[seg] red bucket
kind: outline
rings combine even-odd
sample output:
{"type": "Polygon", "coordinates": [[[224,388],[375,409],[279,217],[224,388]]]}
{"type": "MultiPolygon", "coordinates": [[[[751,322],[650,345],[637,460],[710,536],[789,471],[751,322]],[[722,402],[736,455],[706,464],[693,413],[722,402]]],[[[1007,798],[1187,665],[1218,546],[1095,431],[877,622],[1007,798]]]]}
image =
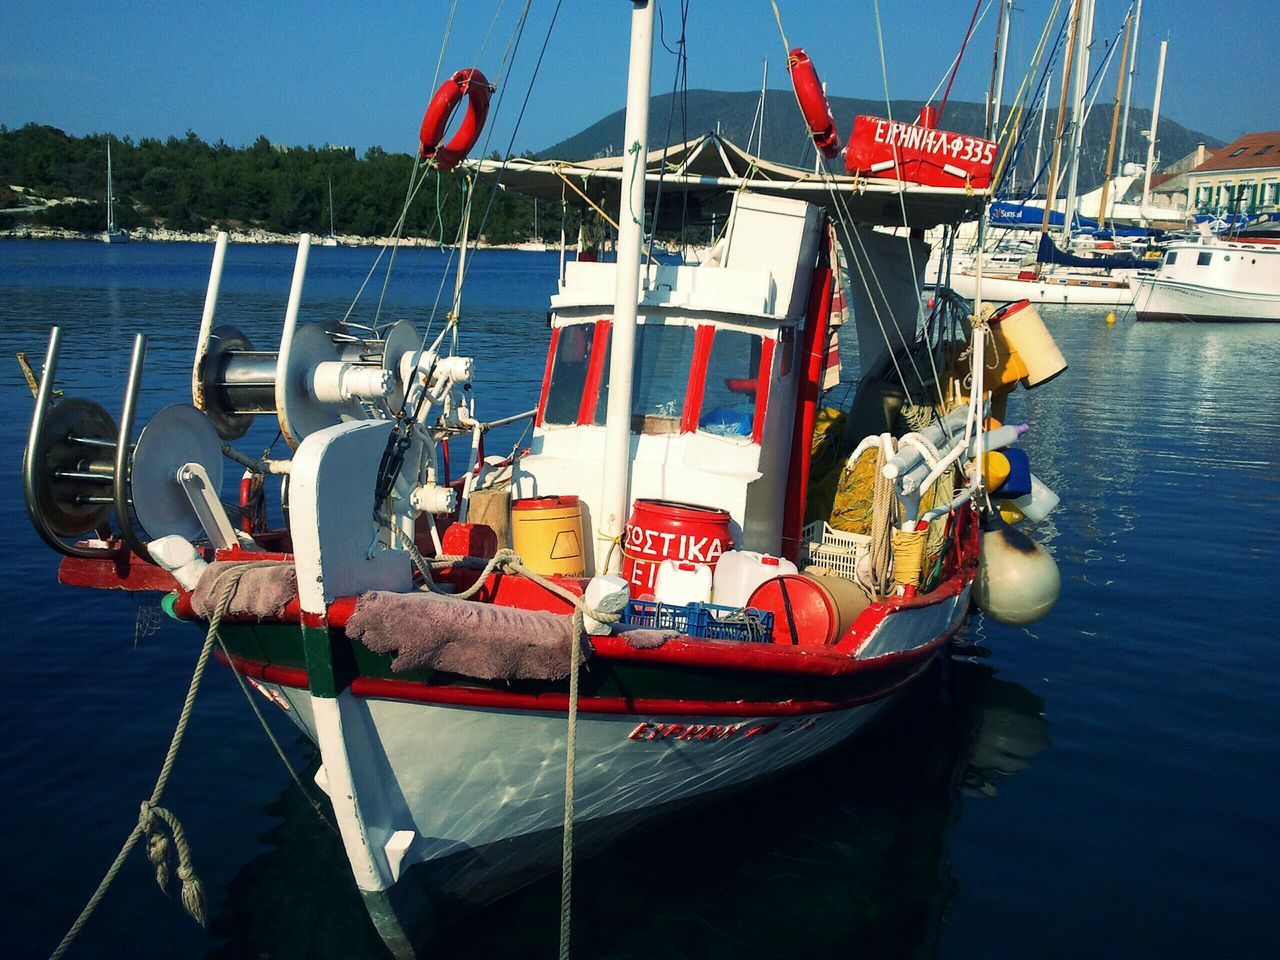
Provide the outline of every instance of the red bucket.
{"type": "Polygon", "coordinates": [[[733,544],[729,530],[730,515],[724,510],[668,501],[637,499],[627,527],[623,551],[623,576],[629,583],[633,598],[652,597],[657,567],[665,559],[705,563],[714,567],[722,553],[732,548],[733,544]]]}

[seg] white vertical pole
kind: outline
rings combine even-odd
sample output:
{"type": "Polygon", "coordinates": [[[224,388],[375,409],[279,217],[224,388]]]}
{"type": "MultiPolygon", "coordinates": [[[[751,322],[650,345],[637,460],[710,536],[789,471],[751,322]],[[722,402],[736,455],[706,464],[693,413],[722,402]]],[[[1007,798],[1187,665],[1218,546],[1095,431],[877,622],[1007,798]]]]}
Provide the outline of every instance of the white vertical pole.
{"type": "Polygon", "coordinates": [[[1116,176],[1120,175],[1126,159],[1126,145],[1130,106],[1134,76],[1136,71],[1137,63],[1139,34],[1142,0],[1138,0],[1135,17],[1132,45],[1132,51],[1126,84],[1126,89],[1121,127],[1119,154],[1117,163],[1116,176]]]}
{"type": "Polygon", "coordinates": [[[1085,118],[1084,102],[1089,81],[1089,53],[1093,38],[1094,14],[1094,0],[1084,0],[1081,31],[1080,52],[1076,62],[1070,167],[1064,210],[1063,241],[1069,241],[1077,198],[1079,165],[1085,118]]]}
{"type": "Polygon", "coordinates": [[[1154,101],[1153,102],[1151,127],[1148,133],[1148,150],[1145,173],[1142,204],[1143,208],[1142,213],[1143,218],[1148,216],[1146,208],[1150,200],[1150,190],[1155,158],[1155,149],[1167,48],[1167,41],[1161,41],[1154,101]]]}
{"type": "Polygon", "coordinates": [[[999,140],[1000,134],[1000,117],[1010,24],[1013,8],[1013,0],[1002,0],[1004,6],[1000,38],[997,59],[997,80],[994,93],[994,99],[991,128],[995,139],[999,140]]]}
{"type": "Polygon", "coordinates": [[[201,368],[207,349],[207,344],[215,317],[229,234],[221,230],[216,237],[215,248],[202,316],[192,374],[192,390],[193,404],[199,409],[204,409],[202,374],[201,368]]]}
{"type": "MultiPolygon", "coordinates": [[[[627,103],[624,143],[624,164],[621,181],[615,291],[610,360],[610,379],[606,417],[602,508],[597,523],[602,536],[596,543],[596,572],[611,572],[601,568],[615,538],[621,538],[627,517],[630,469],[632,384],[645,210],[646,155],[655,0],[633,0],[627,103]]],[[[614,569],[620,569],[621,550],[612,551],[614,569]]]]}
{"type": "Polygon", "coordinates": [[[1042,105],[1034,164],[1032,168],[1032,178],[1036,177],[1039,173],[1041,164],[1043,137],[1047,115],[1047,111],[1050,100],[1052,81],[1052,73],[1046,75],[1046,83],[1044,99],[1042,105]]]}

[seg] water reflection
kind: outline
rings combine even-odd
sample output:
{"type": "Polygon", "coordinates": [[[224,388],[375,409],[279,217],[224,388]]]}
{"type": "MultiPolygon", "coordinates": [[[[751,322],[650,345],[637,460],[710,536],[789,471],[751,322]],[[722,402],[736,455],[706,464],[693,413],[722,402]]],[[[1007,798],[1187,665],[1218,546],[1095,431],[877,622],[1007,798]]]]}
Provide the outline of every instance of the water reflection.
{"type": "MultiPolygon", "coordinates": [[[[648,826],[593,859],[579,863],[575,872],[574,953],[584,957],[763,957],[817,955],[909,957],[933,952],[958,885],[948,850],[949,831],[966,803],[988,803],[1004,779],[1027,769],[1033,757],[1051,744],[1043,700],[974,657],[941,662],[861,739],[775,782],[648,826]]],[[[383,955],[354,887],[340,844],[291,785],[266,812],[277,821],[261,839],[273,848],[241,868],[210,925],[221,944],[207,955],[222,960],[245,957],[318,958],[383,955]]],[[[552,956],[557,942],[559,879],[552,876],[454,926],[435,947],[442,956],[470,958],[552,956]]]]}

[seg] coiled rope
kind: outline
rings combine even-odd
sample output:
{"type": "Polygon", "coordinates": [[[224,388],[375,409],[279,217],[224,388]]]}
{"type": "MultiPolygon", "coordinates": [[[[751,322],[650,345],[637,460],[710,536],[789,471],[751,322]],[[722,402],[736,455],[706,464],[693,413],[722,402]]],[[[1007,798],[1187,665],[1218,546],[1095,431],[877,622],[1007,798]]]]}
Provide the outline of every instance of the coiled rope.
{"type": "Polygon", "coordinates": [[[186,836],[176,816],[159,804],[171,774],[191,716],[198,691],[222,621],[240,579],[250,569],[272,561],[239,564],[228,576],[207,631],[169,748],[150,797],[141,803],[138,821],[92,896],[50,956],[50,960],[58,960],[64,955],[98,906],[132,850],[143,836],[147,837],[147,855],[156,872],[156,882],[167,893],[171,847],[176,854],[183,906],[197,923],[205,925],[205,898],[202,884],[195,872],[186,836]]]}

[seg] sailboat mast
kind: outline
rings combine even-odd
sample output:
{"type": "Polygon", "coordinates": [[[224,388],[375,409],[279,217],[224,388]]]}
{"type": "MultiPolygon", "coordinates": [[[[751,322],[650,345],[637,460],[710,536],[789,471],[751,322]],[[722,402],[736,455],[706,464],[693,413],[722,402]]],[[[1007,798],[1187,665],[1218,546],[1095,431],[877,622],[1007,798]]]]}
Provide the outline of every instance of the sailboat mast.
{"type": "Polygon", "coordinates": [[[597,572],[610,572],[601,568],[605,559],[611,556],[614,569],[620,569],[622,551],[610,549],[623,534],[628,504],[631,455],[631,418],[633,374],[645,210],[646,153],[653,36],[654,0],[632,0],[632,12],[624,159],[621,181],[614,308],[610,354],[610,378],[605,427],[602,514],[598,521],[602,537],[597,540],[597,572]]]}
{"type": "Polygon", "coordinates": [[[1124,44],[1120,64],[1118,69],[1111,132],[1109,142],[1107,159],[1104,169],[1104,176],[1101,192],[1098,217],[1099,228],[1105,227],[1108,194],[1111,181],[1117,131],[1120,113],[1121,95],[1129,46],[1132,24],[1132,15],[1126,15],[1124,44]]]}
{"type": "Polygon", "coordinates": [[[1039,176],[1042,154],[1042,144],[1052,84],[1052,72],[1046,74],[1046,80],[1045,91],[1041,107],[1041,115],[1037,140],[1034,164],[1032,168],[1032,183],[1028,190],[1028,196],[1039,176]]]}
{"type": "Polygon", "coordinates": [[[1147,209],[1150,199],[1150,191],[1155,159],[1155,149],[1167,48],[1167,41],[1161,41],[1154,100],[1153,102],[1151,128],[1147,133],[1149,143],[1144,180],[1142,207],[1142,216],[1149,219],[1147,209]]]}
{"type": "Polygon", "coordinates": [[[1041,229],[1041,235],[1048,233],[1051,212],[1056,199],[1057,179],[1061,154],[1061,146],[1066,114],[1066,103],[1069,86],[1068,82],[1074,63],[1080,13],[1081,0],[1073,0],[1067,54],[1064,65],[1063,80],[1055,126],[1054,142],[1041,229]]]}
{"type": "Polygon", "coordinates": [[[988,126],[987,139],[999,139],[1002,98],[1011,17],[1013,9],[1013,0],[1001,0],[1001,4],[997,29],[997,44],[992,83],[992,101],[988,126]]]}
{"type": "Polygon", "coordinates": [[[107,233],[110,234],[114,231],[114,205],[113,182],[111,148],[111,143],[109,138],[107,144],[107,233]]]}
{"type": "Polygon", "coordinates": [[[1132,50],[1127,81],[1120,137],[1119,156],[1117,164],[1116,175],[1120,175],[1126,159],[1126,146],[1130,107],[1134,76],[1136,71],[1142,0],[1137,0],[1137,4],[1134,23],[1132,50]]]}
{"type": "Polygon", "coordinates": [[[763,63],[762,82],[759,112],[760,122],[755,153],[757,157],[762,156],[763,144],[763,137],[765,116],[768,66],[768,61],[766,58],[763,63]]]}
{"type": "Polygon", "coordinates": [[[1083,39],[1076,65],[1069,173],[1064,208],[1063,241],[1068,241],[1076,214],[1080,157],[1082,152],[1083,130],[1086,115],[1084,106],[1089,80],[1089,58],[1093,37],[1094,13],[1094,0],[1083,0],[1082,28],[1081,33],[1083,39]]]}
{"type": "Polygon", "coordinates": [[[333,201],[331,174],[328,178],[328,191],[330,222],[330,227],[329,236],[332,237],[335,235],[335,227],[333,201]]]}

